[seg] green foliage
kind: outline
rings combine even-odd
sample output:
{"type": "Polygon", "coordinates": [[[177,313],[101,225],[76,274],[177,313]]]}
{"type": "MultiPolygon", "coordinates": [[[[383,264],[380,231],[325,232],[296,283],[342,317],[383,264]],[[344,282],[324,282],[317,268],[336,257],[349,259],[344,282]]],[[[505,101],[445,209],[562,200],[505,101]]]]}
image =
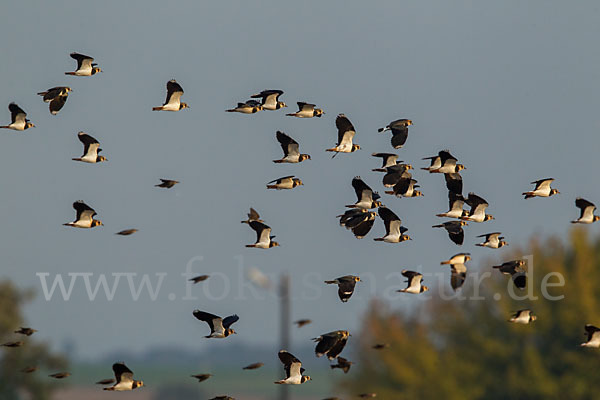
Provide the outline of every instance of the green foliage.
{"type": "Polygon", "coordinates": [[[53,391],[62,383],[58,383],[47,376],[44,372],[48,370],[55,372],[62,370],[66,367],[66,362],[62,357],[52,354],[46,344],[36,342],[35,335],[28,337],[14,333],[18,328],[25,325],[21,312],[22,305],[33,298],[33,292],[20,290],[8,281],[2,281],[0,285],[0,343],[12,341],[21,341],[25,342],[22,347],[12,348],[0,347],[0,400],[12,400],[19,399],[22,394],[26,394],[31,400],[49,400],[53,391]],[[37,366],[39,370],[30,374],[22,372],[23,368],[37,366]]]}
{"type": "MultiPolygon", "coordinates": [[[[353,377],[344,382],[342,387],[353,393],[378,392],[378,397],[392,399],[443,398],[447,400],[496,399],[597,399],[600,365],[600,350],[579,347],[585,339],[583,326],[588,323],[600,325],[600,240],[591,241],[584,229],[574,229],[567,245],[554,238],[541,243],[532,240],[527,250],[515,249],[508,253],[501,253],[504,261],[532,256],[533,263],[528,263],[528,288],[534,298],[514,301],[507,293],[512,284],[509,278],[492,269],[493,261],[482,261],[478,267],[474,261],[469,266],[471,274],[490,272],[490,276],[480,285],[479,294],[485,300],[474,300],[474,281],[468,279],[462,290],[463,298],[444,299],[433,290],[430,300],[415,303],[415,312],[408,315],[391,311],[378,302],[373,302],[365,318],[357,363],[353,377]],[[551,287],[546,291],[553,296],[565,295],[562,300],[548,300],[541,289],[544,276],[553,272],[561,274],[565,280],[564,287],[551,287]],[[528,325],[513,324],[506,321],[516,310],[530,307],[539,318],[528,325]],[[392,346],[384,351],[370,348],[373,343],[388,343],[392,346]],[[494,299],[495,294],[502,295],[499,300],[494,299]]],[[[558,277],[552,276],[547,282],[558,283],[558,277]]]]}

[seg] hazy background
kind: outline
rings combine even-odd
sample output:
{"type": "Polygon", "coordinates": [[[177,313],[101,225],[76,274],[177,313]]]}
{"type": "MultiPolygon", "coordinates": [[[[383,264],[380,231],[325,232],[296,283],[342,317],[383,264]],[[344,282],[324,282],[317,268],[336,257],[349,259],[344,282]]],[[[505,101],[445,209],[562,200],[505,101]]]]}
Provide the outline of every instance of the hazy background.
{"type": "MultiPolygon", "coordinates": [[[[1,278],[11,278],[21,287],[35,287],[40,293],[27,310],[28,322],[56,346],[73,341],[73,356],[88,359],[123,349],[139,351],[158,345],[175,345],[197,351],[239,344],[268,344],[277,339],[277,302],[272,295],[239,295],[239,257],[245,269],[254,265],[275,278],[284,271],[292,276],[293,318],[313,318],[314,324],[294,333],[294,346],[305,345],[310,337],[336,329],[357,329],[369,299],[401,284],[399,278],[385,278],[405,267],[433,273],[440,270],[439,262],[460,251],[472,251],[474,262],[503,252],[473,247],[476,235],[501,230],[513,245],[534,234],[563,234],[578,214],[573,202],[577,195],[600,203],[597,173],[600,88],[599,7],[597,1],[493,2],[448,1],[308,2],[40,2],[5,2],[0,13],[0,97],[2,125],[9,122],[8,102],[16,101],[38,127],[24,132],[0,131],[0,230],[1,278]],[[382,193],[381,175],[370,171],[380,164],[370,153],[391,150],[389,134],[379,135],[376,129],[397,118],[411,118],[414,123],[400,158],[413,164],[426,197],[409,200],[383,196],[384,203],[400,216],[414,240],[395,246],[372,241],[384,232],[379,219],[368,237],[359,241],[338,225],[335,216],[356,199],[350,181],[356,174],[382,193]],[[447,147],[468,169],[464,172],[465,194],[472,190],[487,199],[496,221],[468,226],[464,246],[454,246],[443,231],[430,228],[442,220],[433,216],[448,209],[443,177],[418,170],[427,163],[421,159],[447,147]],[[144,294],[134,303],[124,279],[113,302],[105,301],[102,291],[91,303],[79,281],[70,301],[43,299],[37,272],[149,273],[168,272],[156,302],[144,294]],[[230,278],[231,291],[222,300],[209,301],[200,285],[193,288],[198,301],[186,301],[182,274],[190,258],[204,256],[193,268],[199,273],[221,272],[230,278]],[[254,93],[269,88],[281,88],[289,108],[250,116],[223,112],[254,93]],[[195,307],[221,315],[240,314],[236,336],[223,341],[204,341],[208,328],[191,316],[195,307]],[[332,159],[323,151],[337,141],[334,119],[344,112],[354,124],[362,151],[332,159]],[[272,228],[282,246],[268,251],[243,248],[256,239],[253,231],[239,222],[253,205],[272,228]],[[348,304],[340,304],[334,287],[313,288],[323,279],[372,272],[369,282],[361,283],[348,304]],[[270,161],[282,155],[274,131],[281,129],[300,142],[301,149],[313,158],[299,165],[275,165],[270,161]],[[62,227],[75,216],[70,204],[80,198],[96,209],[106,226],[86,231],[62,227]],[[99,140],[109,161],[95,166],[70,161],[83,151],[76,132],[84,130],[99,140]],[[176,78],[191,109],[172,113],[150,111],[164,101],[166,80],[176,78]],[[36,92],[64,84],[74,89],[60,115],[52,116],[36,92]],[[68,55],[74,50],[94,57],[105,73],[89,78],[64,76],[77,65],[68,55]],[[523,200],[520,193],[531,188],[530,181],[551,176],[562,194],[550,199],[523,200]],[[284,117],[285,112],[295,112],[295,101],[314,102],[326,110],[324,118],[307,120],[284,117]],[[290,191],[266,191],[265,182],[292,173],[302,178],[306,186],[290,191]],[[163,177],[182,182],[169,191],[152,187],[163,177]],[[113,233],[133,226],[141,231],[130,237],[117,237],[113,233]]],[[[389,302],[393,309],[409,308],[417,298],[406,295],[389,302]]],[[[215,296],[223,290],[222,279],[204,282],[215,296]]]]}

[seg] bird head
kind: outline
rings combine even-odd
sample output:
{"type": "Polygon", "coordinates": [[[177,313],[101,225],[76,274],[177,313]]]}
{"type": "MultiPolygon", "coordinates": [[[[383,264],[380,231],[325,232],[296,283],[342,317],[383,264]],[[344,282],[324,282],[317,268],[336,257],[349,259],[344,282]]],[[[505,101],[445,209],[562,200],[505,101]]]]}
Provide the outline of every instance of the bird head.
{"type": "Polygon", "coordinates": [[[92,74],[97,74],[95,73],[103,72],[100,67],[93,67],[92,70],[92,74]]]}
{"type": "Polygon", "coordinates": [[[360,150],[361,148],[361,146],[357,144],[353,144],[352,148],[352,152],[357,151],[355,150],[360,150]]]}
{"type": "Polygon", "coordinates": [[[135,380],[134,383],[133,388],[141,387],[145,386],[144,385],[143,381],[139,381],[135,380]]]}
{"type": "Polygon", "coordinates": [[[506,246],[509,244],[506,241],[502,240],[501,240],[498,245],[500,247],[506,246]]]}
{"type": "Polygon", "coordinates": [[[412,240],[412,238],[408,235],[403,235],[400,237],[400,241],[405,241],[412,240]]]}
{"type": "Polygon", "coordinates": [[[227,336],[231,335],[232,334],[237,334],[237,332],[235,332],[235,330],[231,328],[228,328],[227,331],[227,336]]]}
{"type": "Polygon", "coordinates": [[[489,214],[486,214],[485,219],[485,221],[492,220],[496,219],[491,215],[489,214]]]}
{"type": "Polygon", "coordinates": [[[594,222],[600,220],[600,216],[596,215],[595,215],[593,219],[594,222]]]}
{"type": "MultiPolygon", "coordinates": [[[[462,226],[467,226],[468,224],[466,221],[462,220],[460,222],[461,227],[462,226]]],[[[486,217],[487,219],[487,216],[486,217]]]]}
{"type": "Polygon", "coordinates": [[[25,125],[25,129],[32,128],[30,127],[34,127],[36,126],[32,123],[28,121],[27,121],[25,125]]]}
{"type": "Polygon", "coordinates": [[[284,108],[288,106],[287,105],[285,102],[279,102],[279,106],[280,108],[284,108]]]}
{"type": "Polygon", "coordinates": [[[92,227],[99,226],[103,226],[103,225],[102,221],[98,220],[94,220],[96,219],[92,220],[92,227]]]}
{"type": "Polygon", "coordinates": [[[532,315],[530,316],[531,320],[532,321],[533,321],[537,320],[537,316],[536,315],[532,315]]]}
{"type": "Polygon", "coordinates": [[[301,381],[303,383],[311,380],[311,377],[309,376],[302,376],[301,381]]]}
{"type": "Polygon", "coordinates": [[[270,243],[270,247],[277,247],[281,245],[279,243],[275,241],[271,241],[270,243]]]}
{"type": "Polygon", "coordinates": [[[65,87],[64,90],[65,93],[70,93],[68,92],[74,91],[69,87],[65,87]]]}
{"type": "Polygon", "coordinates": [[[413,125],[413,124],[412,120],[408,119],[407,119],[405,123],[407,126],[413,125]]]}
{"type": "Polygon", "coordinates": [[[256,111],[261,111],[263,110],[263,106],[261,105],[257,105],[256,107],[256,111]]]}
{"type": "Polygon", "coordinates": [[[296,186],[300,186],[304,184],[303,183],[302,180],[298,178],[294,178],[294,184],[295,182],[296,186]]]}
{"type": "Polygon", "coordinates": [[[470,261],[471,260],[471,256],[470,255],[466,255],[465,257],[465,261],[470,261]]]}
{"type": "Polygon", "coordinates": [[[319,117],[319,118],[324,114],[326,113],[321,109],[314,109],[314,115],[315,117],[319,117]]]}
{"type": "Polygon", "coordinates": [[[412,170],[413,168],[414,167],[410,164],[406,164],[406,170],[412,170]]]}
{"type": "Polygon", "coordinates": [[[308,154],[301,154],[300,157],[300,161],[309,160],[311,160],[311,156],[308,154]]]}
{"type": "Polygon", "coordinates": [[[550,196],[557,194],[561,194],[560,193],[558,190],[558,189],[553,188],[552,190],[551,188],[550,196]]]}
{"type": "Polygon", "coordinates": [[[525,265],[526,261],[524,260],[518,260],[518,265],[521,266],[525,265]]]}
{"type": "Polygon", "coordinates": [[[188,104],[184,102],[183,102],[181,103],[180,104],[180,110],[183,109],[190,108],[188,104]]]}
{"type": "Polygon", "coordinates": [[[422,192],[418,190],[415,190],[413,193],[413,197],[419,197],[424,196],[422,192]]]}
{"type": "Polygon", "coordinates": [[[355,282],[360,282],[361,280],[361,278],[357,276],[354,277],[355,282]]]}
{"type": "Polygon", "coordinates": [[[429,289],[428,287],[423,285],[421,288],[421,292],[425,292],[429,290],[429,289]]]}
{"type": "Polygon", "coordinates": [[[382,202],[378,200],[377,201],[373,201],[373,204],[371,205],[375,206],[372,208],[378,208],[383,206],[382,202]]]}
{"type": "Polygon", "coordinates": [[[467,169],[466,168],[464,165],[460,164],[456,164],[456,172],[463,170],[467,169]]]}
{"type": "Polygon", "coordinates": [[[97,157],[97,162],[100,162],[107,161],[106,157],[105,156],[101,156],[101,155],[97,157]]]}

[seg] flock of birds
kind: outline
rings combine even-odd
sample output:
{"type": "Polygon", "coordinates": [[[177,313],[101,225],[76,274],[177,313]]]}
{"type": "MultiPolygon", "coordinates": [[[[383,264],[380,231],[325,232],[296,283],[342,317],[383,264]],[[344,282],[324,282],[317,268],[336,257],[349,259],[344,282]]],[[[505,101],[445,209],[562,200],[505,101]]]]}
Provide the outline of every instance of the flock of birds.
{"type": "MultiPolygon", "coordinates": [[[[448,192],[449,210],[436,215],[449,220],[432,227],[445,229],[451,241],[460,246],[464,241],[464,227],[470,222],[481,223],[495,219],[487,210],[489,202],[472,192],[463,198],[463,183],[460,172],[466,168],[446,149],[436,155],[422,158],[431,164],[421,169],[433,174],[443,174],[448,192]]],[[[355,203],[346,205],[347,210],[338,216],[340,225],[351,231],[357,239],[363,239],[369,232],[378,216],[383,222],[386,234],[373,240],[388,243],[400,243],[411,239],[398,216],[381,202],[381,196],[358,176],[351,181],[357,198],[355,203]]],[[[371,155],[382,160],[382,165],[372,171],[384,173],[382,183],[385,188],[392,188],[383,193],[396,197],[419,197],[423,195],[411,173],[412,165],[400,161],[397,154],[378,152],[371,155]]],[[[336,364],[331,364],[332,369],[340,368],[346,374],[353,363],[340,356],[350,336],[346,329],[323,334],[313,340],[317,342],[315,353],[317,357],[325,356],[336,364]]],[[[264,110],[278,110],[288,106],[280,100],[282,90],[265,90],[225,111],[252,115],[264,110]]],[[[335,123],[338,131],[337,144],[325,150],[336,156],[341,153],[352,153],[362,148],[353,142],[356,134],[354,126],[344,114],[338,114],[335,123]]],[[[225,318],[200,310],[194,310],[193,316],[209,325],[210,334],[204,337],[222,339],[236,333],[231,326],[240,319],[236,314],[225,318]]],[[[250,208],[247,219],[241,222],[247,224],[256,234],[256,242],[245,247],[267,249],[280,245],[271,234],[272,229],[261,218],[256,209],[250,208]]],[[[144,386],[143,382],[133,378],[133,372],[121,361],[112,366],[115,377],[98,381],[99,385],[110,385],[103,390],[116,391],[128,391],[144,386]]],[[[299,385],[312,379],[304,373],[301,361],[285,349],[277,353],[285,371],[285,378],[274,383],[299,385]]],[[[309,154],[300,153],[299,143],[284,132],[276,131],[276,138],[282,149],[284,155],[273,163],[299,163],[312,158],[309,154]]],[[[466,263],[472,259],[469,253],[459,253],[440,263],[451,267],[450,285],[454,291],[462,287],[467,275],[466,263]]],[[[92,228],[104,225],[96,218],[97,212],[81,200],[72,205],[76,212],[76,219],[63,225],[79,228],[92,228]]],[[[83,156],[72,159],[79,162],[98,163],[107,161],[97,140],[85,132],[78,132],[78,138],[84,146],[83,156]]],[[[526,260],[511,260],[493,268],[510,277],[517,288],[524,289],[527,283],[526,260]]],[[[379,129],[380,133],[391,132],[391,145],[395,150],[405,146],[412,120],[398,119],[379,129]]],[[[167,96],[163,105],[151,109],[155,111],[178,111],[190,107],[181,100],[184,90],[174,79],[167,82],[167,96]]],[[[72,89],[67,86],[60,86],[38,93],[49,106],[50,113],[56,116],[64,106],[72,89]]],[[[11,116],[11,123],[0,128],[22,131],[36,126],[27,118],[27,113],[14,102],[8,106],[11,116]]],[[[77,61],[77,69],[67,75],[86,77],[102,72],[92,57],[72,52],[71,57],[77,61]]],[[[347,303],[361,277],[348,275],[323,282],[337,286],[340,300],[347,303]]],[[[397,291],[416,295],[427,291],[428,287],[423,284],[423,275],[415,271],[403,270],[402,275],[407,278],[407,286],[397,291]]],[[[596,206],[588,200],[577,198],[575,204],[581,215],[571,223],[588,224],[600,220],[600,216],[594,214],[596,206]]],[[[533,181],[534,189],[523,193],[525,199],[537,197],[550,197],[560,192],[551,186],[552,178],[533,181]]],[[[303,185],[301,178],[292,175],[275,179],[267,183],[266,189],[290,190],[303,185]]],[[[484,239],[475,246],[497,249],[509,245],[500,232],[492,232],[478,236],[484,239]]],[[[298,102],[298,111],[285,115],[300,118],[321,117],[326,113],[314,104],[298,102]]],[[[587,340],[581,346],[599,348],[600,344],[600,327],[585,325],[587,340]]],[[[509,318],[511,323],[525,324],[535,321],[536,317],[530,309],[521,309],[509,318]]],[[[169,189],[180,182],[162,178],[157,187],[169,189]]],[[[38,331],[22,326],[14,333],[29,336],[38,331]]],[[[24,341],[13,341],[1,345],[8,348],[17,348],[25,345],[24,341]]],[[[189,280],[194,284],[208,280],[209,275],[200,275],[189,280]]],[[[48,376],[57,379],[70,377],[70,372],[58,372],[48,376]]],[[[127,229],[116,233],[120,235],[133,235],[138,229],[127,229]]],[[[191,375],[201,382],[210,378],[211,374],[191,375]]],[[[389,344],[379,343],[372,346],[376,351],[388,348],[389,344]]],[[[248,370],[260,368],[264,364],[259,362],[242,368],[248,370]]],[[[29,366],[21,370],[25,373],[36,372],[37,366],[29,366]]],[[[295,321],[298,327],[311,323],[309,319],[295,321]]],[[[363,393],[358,396],[364,398],[376,397],[376,393],[363,393]]],[[[216,396],[212,400],[233,399],[228,396],[216,396]]]]}

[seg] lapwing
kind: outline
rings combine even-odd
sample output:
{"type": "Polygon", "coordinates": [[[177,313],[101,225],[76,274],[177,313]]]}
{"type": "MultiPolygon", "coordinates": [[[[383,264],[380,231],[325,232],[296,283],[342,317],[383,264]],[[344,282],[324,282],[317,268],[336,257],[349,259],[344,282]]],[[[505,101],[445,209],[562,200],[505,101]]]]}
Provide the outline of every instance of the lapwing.
{"type": "Polygon", "coordinates": [[[241,221],[241,223],[245,223],[248,224],[253,221],[261,222],[265,222],[264,221],[260,219],[260,215],[259,214],[255,209],[251,207],[248,214],[247,213],[248,219],[246,220],[241,221]]]}
{"type": "Polygon", "coordinates": [[[590,324],[586,324],[584,329],[585,329],[587,337],[587,341],[581,344],[580,346],[587,347],[596,348],[600,348],[600,328],[590,324]]]}
{"type": "Polygon", "coordinates": [[[253,370],[261,368],[263,365],[264,367],[264,363],[260,362],[256,362],[248,365],[242,368],[244,370],[253,370]]]}
{"type": "Polygon", "coordinates": [[[451,265],[451,286],[455,291],[463,285],[466,278],[467,269],[465,263],[471,260],[471,257],[469,253],[460,253],[455,255],[448,260],[442,261],[441,265],[451,265]]]}
{"type": "Polygon", "coordinates": [[[278,354],[280,360],[283,364],[286,375],[286,378],[273,383],[278,384],[292,384],[296,385],[304,383],[312,379],[308,376],[302,375],[304,371],[301,361],[294,356],[290,353],[285,350],[280,350],[278,354]]]}
{"type": "Polygon", "coordinates": [[[72,375],[71,374],[70,372],[59,372],[57,373],[56,373],[48,375],[50,377],[56,379],[65,379],[72,375]]]}
{"type": "Polygon", "coordinates": [[[77,161],[88,163],[98,163],[103,162],[107,160],[105,157],[98,154],[103,149],[99,148],[100,144],[97,140],[88,134],[84,132],[78,132],[78,138],[84,146],[84,151],[82,156],[78,158],[72,158],[72,160],[77,161]]]}
{"type": "Polygon", "coordinates": [[[8,342],[1,344],[2,347],[13,348],[21,347],[25,344],[24,343],[23,341],[14,341],[12,342],[8,342]]]}
{"type": "Polygon", "coordinates": [[[580,209],[580,215],[578,219],[570,222],[573,223],[590,224],[599,220],[600,220],[600,216],[594,214],[596,207],[593,203],[582,198],[577,198],[575,202],[576,206],[580,209]]]}
{"type": "Polygon", "coordinates": [[[72,90],[70,87],[62,86],[54,87],[42,92],[37,93],[38,95],[43,96],[43,101],[49,103],[49,110],[52,115],[56,115],[62,108],[66,102],[69,94],[72,90]]]}
{"type": "Polygon", "coordinates": [[[302,179],[298,178],[293,175],[287,176],[275,179],[267,183],[266,187],[269,189],[283,190],[284,189],[292,189],[303,184],[302,179]]]}
{"type": "Polygon", "coordinates": [[[17,131],[23,131],[32,127],[36,126],[25,117],[27,116],[26,112],[15,103],[10,103],[8,108],[11,113],[11,123],[8,125],[0,126],[0,128],[16,130],[17,131]]]}
{"type": "Polygon", "coordinates": [[[527,279],[526,272],[524,266],[527,262],[524,260],[515,260],[506,262],[498,266],[493,266],[494,269],[498,269],[501,273],[506,275],[510,275],[513,282],[516,287],[522,290],[526,288],[527,279]]]}
{"type": "Polygon", "coordinates": [[[77,69],[73,72],[65,72],[66,75],[81,76],[91,76],[103,71],[97,66],[94,62],[93,64],[94,58],[76,52],[70,53],[70,57],[77,61],[77,69]]]}
{"type": "Polygon", "coordinates": [[[117,381],[113,378],[106,378],[108,379],[103,379],[99,381],[95,382],[95,384],[102,385],[110,385],[115,383],[117,381]]]}
{"type": "Polygon", "coordinates": [[[122,236],[128,236],[133,234],[139,231],[137,230],[139,229],[132,228],[131,229],[127,229],[120,231],[114,234],[122,236]]]}
{"type": "Polygon", "coordinates": [[[25,335],[26,336],[30,336],[39,331],[36,330],[28,327],[20,327],[19,329],[14,331],[14,333],[19,334],[25,335]]]}
{"type": "Polygon", "coordinates": [[[214,375],[210,374],[194,374],[196,375],[191,375],[191,377],[196,378],[199,383],[203,382],[207,380],[214,375]]]}
{"type": "Polygon", "coordinates": [[[311,118],[316,117],[320,118],[325,112],[321,109],[315,107],[317,105],[304,102],[297,102],[298,107],[298,111],[294,113],[286,114],[286,116],[291,116],[301,118],[311,118]]]}
{"type": "Polygon", "coordinates": [[[399,149],[405,144],[408,137],[408,126],[413,124],[411,120],[407,119],[400,119],[392,122],[384,128],[379,128],[378,132],[382,133],[391,130],[392,135],[391,142],[394,149],[399,149]]]}
{"type": "Polygon", "coordinates": [[[428,157],[424,158],[424,160],[428,159],[432,161],[430,167],[421,169],[427,170],[431,173],[456,173],[464,169],[465,169],[464,165],[458,163],[456,158],[450,154],[449,150],[443,150],[438,153],[438,156],[428,157]]]}
{"type": "Polygon", "coordinates": [[[352,181],[352,185],[355,191],[357,198],[357,203],[350,205],[346,205],[346,207],[351,208],[370,209],[379,207],[383,204],[378,200],[380,197],[378,193],[373,191],[362,179],[360,176],[355,176],[352,181]]]}
{"type": "Polygon", "coordinates": [[[82,201],[80,200],[73,203],[73,207],[76,211],[76,217],[75,221],[63,224],[65,226],[80,228],[92,228],[98,226],[103,226],[103,223],[99,220],[92,218],[97,215],[94,209],[90,207],[82,201]]]}
{"type": "Polygon", "coordinates": [[[119,362],[113,364],[112,368],[115,376],[116,381],[114,385],[110,387],[102,389],[109,391],[130,391],[140,387],[143,387],[144,385],[143,381],[133,380],[133,373],[123,362],[119,362]]]}
{"type": "Polygon", "coordinates": [[[184,93],[183,89],[179,83],[177,83],[175,79],[172,79],[166,83],[167,93],[165,103],[161,106],[152,108],[153,111],[173,111],[173,112],[188,108],[189,108],[188,104],[184,102],[181,102],[181,97],[184,93]]]}
{"type": "Polygon", "coordinates": [[[462,226],[468,225],[466,221],[447,221],[442,224],[431,226],[434,228],[444,228],[447,232],[451,241],[458,245],[462,245],[464,241],[464,231],[462,226]]]}
{"type": "Polygon", "coordinates": [[[155,187],[166,188],[171,188],[180,182],[176,180],[164,179],[160,178],[161,183],[159,184],[154,185],[155,187]]]}
{"type": "Polygon", "coordinates": [[[194,284],[196,284],[204,281],[208,279],[209,277],[209,275],[201,275],[194,277],[188,280],[194,284]]]}
{"type": "Polygon", "coordinates": [[[338,132],[338,141],[335,147],[327,149],[325,151],[331,152],[335,152],[332,158],[341,153],[350,153],[360,149],[361,147],[358,145],[353,143],[353,139],[356,133],[355,128],[347,117],[343,114],[339,114],[336,119],[336,125],[338,132]]]}
{"type": "Polygon", "coordinates": [[[508,244],[501,235],[501,232],[492,232],[494,233],[489,233],[477,236],[478,237],[485,237],[484,242],[475,244],[477,246],[482,247],[486,247],[490,248],[495,249],[508,245],[508,244]]]}
{"type": "Polygon", "coordinates": [[[398,165],[391,166],[386,168],[386,173],[382,179],[382,183],[384,187],[392,187],[396,185],[401,179],[412,179],[412,174],[408,171],[414,168],[411,166],[413,165],[401,163],[396,164],[398,165]]]}
{"type": "Polygon", "coordinates": [[[388,343],[378,343],[371,346],[371,347],[376,350],[381,350],[385,349],[390,348],[390,344],[388,343]]]}
{"type": "Polygon", "coordinates": [[[342,302],[347,302],[353,294],[355,287],[356,283],[361,281],[360,277],[352,275],[346,275],[338,278],[334,280],[327,280],[323,283],[330,284],[334,284],[338,285],[338,296],[342,302]]]}
{"type": "Polygon", "coordinates": [[[296,324],[298,328],[300,328],[313,322],[309,319],[301,319],[294,322],[294,324],[296,324]]]}
{"type": "Polygon", "coordinates": [[[271,228],[265,224],[257,221],[251,221],[249,224],[252,229],[256,232],[257,238],[255,243],[246,245],[246,247],[251,248],[257,248],[266,249],[279,246],[278,242],[272,240],[276,236],[270,236],[271,228]]]}
{"type": "Polygon", "coordinates": [[[533,314],[531,310],[529,309],[521,309],[514,313],[508,321],[513,323],[522,324],[528,324],[536,320],[537,316],[533,314]]]}
{"type": "Polygon", "coordinates": [[[414,271],[406,270],[402,270],[401,272],[403,276],[407,278],[407,287],[403,289],[397,290],[397,292],[416,294],[422,293],[429,290],[428,286],[422,285],[423,278],[422,274],[414,271]]]}
{"type": "Polygon", "coordinates": [[[242,103],[238,102],[236,107],[235,108],[226,110],[226,112],[236,112],[246,114],[253,114],[263,110],[263,106],[258,102],[254,100],[250,100],[244,103],[242,103]]]}
{"type": "Polygon", "coordinates": [[[378,210],[378,214],[383,221],[385,226],[386,232],[385,236],[378,238],[374,238],[375,241],[382,241],[388,243],[400,243],[411,239],[409,235],[403,234],[409,230],[401,225],[401,220],[396,214],[386,207],[380,207],[378,210]]]}
{"type": "Polygon", "coordinates": [[[204,337],[207,338],[225,338],[231,335],[237,333],[229,327],[240,319],[236,314],[224,318],[205,312],[198,310],[194,310],[193,314],[198,320],[206,322],[209,326],[211,330],[210,335],[204,337]]]}
{"type": "Polygon", "coordinates": [[[342,357],[338,357],[337,360],[337,364],[334,364],[330,365],[330,368],[333,369],[339,368],[340,369],[346,374],[354,363],[342,357]]]}
{"type": "Polygon", "coordinates": [[[377,213],[363,209],[356,208],[348,210],[343,214],[337,216],[340,220],[340,226],[342,226],[349,230],[351,230],[357,239],[362,239],[369,233],[374,223],[377,213]]]}
{"type": "Polygon", "coordinates": [[[449,192],[452,192],[456,194],[461,194],[462,196],[463,188],[463,184],[462,177],[458,172],[456,173],[445,173],[444,175],[446,183],[446,186],[449,192]]]}
{"type": "Polygon", "coordinates": [[[471,192],[468,197],[465,201],[471,208],[468,213],[467,213],[461,217],[464,221],[482,222],[492,220],[495,218],[491,215],[485,213],[486,210],[489,205],[487,201],[481,197],[476,195],[471,192]]]}
{"type": "Polygon", "coordinates": [[[261,104],[264,110],[276,110],[287,107],[286,103],[279,101],[279,98],[284,92],[280,90],[264,90],[257,94],[252,95],[251,98],[261,98],[261,104]]]}
{"type": "Polygon", "coordinates": [[[306,154],[301,154],[299,151],[299,144],[293,139],[291,137],[280,131],[276,131],[276,137],[282,148],[284,155],[283,159],[273,160],[274,163],[298,163],[307,160],[311,159],[310,155],[306,154]]]}
{"type": "Polygon", "coordinates": [[[334,360],[343,350],[347,342],[350,335],[348,331],[344,330],[337,330],[339,331],[334,331],[323,334],[316,338],[311,339],[317,343],[315,353],[317,357],[321,357],[325,354],[329,360],[334,360]]]}
{"type": "Polygon", "coordinates": [[[208,400],[235,400],[235,398],[225,395],[219,395],[221,396],[217,396],[210,399],[208,400]]]}
{"type": "Polygon", "coordinates": [[[554,180],[553,178],[547,178],[534,181],[530,183],[535,185],[534,190],[521,193],[525,196],[525,199],[536,197],[548,197],[561,193],[557,189],[549,187],[554,180]]]}
{"type": "Polygon", "coordinates": [[[436,214],[437,217],[441,217],[461,219],[463,215],[463,208],[465,200],[461,194],[457,194],[451,191],[448,192],[449,206],[449,211],[440,214],[436,214]]]}
{"type": "Polygon", "coordinates": [[[20,371],[23,373],[28,373],[26,374],[32,373],[38,370],[38,367],[36,366],[32,366],[24,368],[20,371]]]}
{"type": "Polygon", "coordinates": [[[391,153],[372,153],[372,156],[375,157],[382,158],[382,166],[383,167],[379,168],[372,169],[372,171],[377,172],[387,172],[387,168],[390,167],[397,165],[398,161],[398,155],[391,153]]]}
{"type": "Polygon", "coordinates": [[[393,195],[397,197],[405,197],[409,198],[414,197],[420,197],[424,194],[419,190],[415,189],[419,187],[416,180],[411,178],[400,178],[393,187],[393,190],[384,192],[387,194],[393,195]]]}

